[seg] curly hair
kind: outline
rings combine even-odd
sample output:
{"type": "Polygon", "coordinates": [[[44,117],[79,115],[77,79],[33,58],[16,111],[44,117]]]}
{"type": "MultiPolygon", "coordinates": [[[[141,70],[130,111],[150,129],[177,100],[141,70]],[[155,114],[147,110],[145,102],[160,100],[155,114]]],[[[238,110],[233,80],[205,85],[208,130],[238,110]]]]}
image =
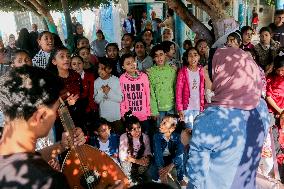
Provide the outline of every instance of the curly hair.
{"type": "Polygon", "coordinates": [[[53,75],[49,72],[41,68],[25,65],[21,67],[13,69],[9,72],[0,78],[0,107],[6,117],[7,116],[12,120],[19,118],[23,118],[27,121],[37,109],[41,105],[52,106],[58,99],[61,92],[63,88],[63,84],[59,78],[53,75]]]}

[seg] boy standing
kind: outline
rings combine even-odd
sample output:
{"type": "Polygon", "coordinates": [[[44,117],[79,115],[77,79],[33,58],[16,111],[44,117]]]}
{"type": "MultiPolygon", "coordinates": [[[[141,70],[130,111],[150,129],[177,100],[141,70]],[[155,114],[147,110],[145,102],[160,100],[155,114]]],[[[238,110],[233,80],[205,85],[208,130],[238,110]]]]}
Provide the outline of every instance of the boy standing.
{"type": "Polygon", "coordinates": [[[154,46],[151,52],[151,56],[157,64],[149,69],[149,76],[151,95],[151,106],[152,116],[155,116],[157,119],[157,124],[158,126],[165,115],[169,114],[173,114],[175,105],[175,90],[176,72],[174,68],[166,63],[166,55],[163,46],[159,44],[159,45],[154,46]]]}

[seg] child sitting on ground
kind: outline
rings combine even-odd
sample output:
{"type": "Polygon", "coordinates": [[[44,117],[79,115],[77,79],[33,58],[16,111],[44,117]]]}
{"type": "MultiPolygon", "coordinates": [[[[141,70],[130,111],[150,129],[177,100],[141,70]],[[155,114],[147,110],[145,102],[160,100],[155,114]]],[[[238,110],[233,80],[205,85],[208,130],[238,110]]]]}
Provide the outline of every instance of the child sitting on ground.
{"type": "Polygon", "coordinates": [[[109,132],[111,131],[111,128],[108,122],[103,118],[100,118],[96,121],[95,126],[95,133],[96,135],[90,138],[90,140],[89,144],[95,147],[104,152],[108,155],[112,157],[113,159],[117,161],[118,155],[119,139],[117,135],[113,133],[109,132]]]}

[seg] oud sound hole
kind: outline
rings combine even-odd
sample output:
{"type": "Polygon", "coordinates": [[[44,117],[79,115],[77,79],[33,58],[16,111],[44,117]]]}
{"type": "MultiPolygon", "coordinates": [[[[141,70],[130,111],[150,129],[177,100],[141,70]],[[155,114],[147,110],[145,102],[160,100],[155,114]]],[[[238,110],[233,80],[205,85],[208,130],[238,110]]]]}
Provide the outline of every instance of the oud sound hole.
{"type": "Polygon", "coordinates": [[[90,170],[90,171],[85,172],[80,178],[80,182],[81,186],[82,186],[87,189],[93,188],[95,186],[99,183],[100,179],[99,175],[95,172],[90,170]]]}

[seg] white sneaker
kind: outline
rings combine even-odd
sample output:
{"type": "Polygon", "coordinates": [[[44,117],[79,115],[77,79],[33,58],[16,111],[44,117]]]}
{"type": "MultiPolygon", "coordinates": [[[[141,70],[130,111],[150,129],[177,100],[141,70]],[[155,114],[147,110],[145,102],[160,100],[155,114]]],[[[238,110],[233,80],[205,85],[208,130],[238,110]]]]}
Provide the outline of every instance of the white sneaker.
{"type": "Polygon", "coordinates": [[[160,179],[156,180],[153,180],[152,178],[152,182],[157,183],[161,183],[161,180],[160,179]]]}

